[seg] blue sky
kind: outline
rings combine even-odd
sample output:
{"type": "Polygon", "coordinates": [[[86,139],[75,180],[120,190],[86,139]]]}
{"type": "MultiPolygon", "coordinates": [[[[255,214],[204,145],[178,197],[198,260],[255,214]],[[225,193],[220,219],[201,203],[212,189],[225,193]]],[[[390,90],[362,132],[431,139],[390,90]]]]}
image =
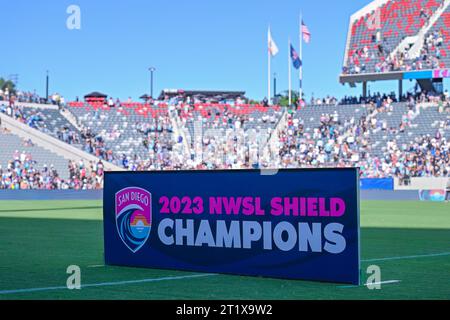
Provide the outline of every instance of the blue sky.
{"type": "MultiPolygon", "coordinates": [[[[345,43],[350,15],[371,1],[369,0],[296,0],[229,0],[225,1],[205,0],[146,0],[111,1],[97,0],[76,0],[66,1],[42,0],[38,1],[16,0],[2,3],[0,61],[0,76],[7,77],[11,74],[19,74],[19,88],[45,94],[45,70],[51,71],[50,92],[58,92],[70,100],[95,90],[123,99],[131,97],[136,101],[142,93],[148,93],[150,85],[149,66],[156,66],[155,93],[164,88],[191,89],[245,90],[250,98],[262,99],[267,93],[267,26],[271,25],[273,36],[280,50],[279,54],[272,60],[272,71],[278,74],[278,91],[287,89],[287,74],[288,36],[292,39],[298,51],[298,17],[301,10],[312,35],[312,42],[304,47],[304,89],[308,99],[313,92],[315,96],[355,94],[360,95],[360,89],[351,89],[338,84],[338,76],[342,66],[345,43]],[[81,10],[81,30],[66,29],[67,7],[72,4],[78,5],[81,10]]],[[[293,74],[293,85],[297,85],[297,76],[293,74]]]]}

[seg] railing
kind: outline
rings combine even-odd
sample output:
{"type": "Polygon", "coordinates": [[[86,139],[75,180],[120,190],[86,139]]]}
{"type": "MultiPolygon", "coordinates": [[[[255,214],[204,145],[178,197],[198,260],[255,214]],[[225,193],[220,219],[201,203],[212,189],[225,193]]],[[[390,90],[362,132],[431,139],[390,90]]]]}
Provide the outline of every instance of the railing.
{"type": "Polygon", "coordinates": [[[176,110],[169,110],[169,117],[171,120],[172,125],[174,129],[174,136],[176,137],[181,136],[183,140],[183,149],[185,154],[190,156],[190,149],[189,144],[188,144],[186,135],[182,127],[180,118],[176,110]]]}
{"type": "Polygon", "coordinates": [[[271,154],[271,150],[273,149],[275,144],[277,143],[279,138],[278,136],[279,132],[283,131],[286,127],[288,112],[288,108],[283,109],[283,113],[278,121],[276,125],[270,134],[266,142],[262,147],[260,150],[262,151],[262,156],[263,158],[267,157],[271,154]]]}
{"type": "Polygon", "coordinates": [[[71,124],[78,130],[81,131],[83,130],[82,126],[80,126],[78,122],[76,117],[74,116],[72,112],[71,112],[67,109],[62,109],[60,112],[61,115],[71,124]]]}
{"type": "MultiPolygon", "coordinates": [[[[24,102],[17,102],[17,100],[14,104],[17,106],[21,106],[30,108],[34,108],[52,110],[58,110],[59,108],[57,105],[47,104],[30,103],[24,102]]],[[[2,101],[4,100],[0,101],[0,105],[4,105],[5,106],[9,105],[9,102],[7,101],[2,101]]]]}

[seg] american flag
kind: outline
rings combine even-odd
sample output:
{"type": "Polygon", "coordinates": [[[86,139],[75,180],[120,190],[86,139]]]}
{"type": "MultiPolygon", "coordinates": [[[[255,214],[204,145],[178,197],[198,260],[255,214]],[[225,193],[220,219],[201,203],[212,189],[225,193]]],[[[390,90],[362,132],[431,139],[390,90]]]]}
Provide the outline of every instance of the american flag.
{"type": "Polygon", "coordinates": [[[309,43],[311,40],[311,34],[308,28],[304,22],[302,19],[302,22],[301,31],[303,38],[303,40],[307,43],[309,43]]]}

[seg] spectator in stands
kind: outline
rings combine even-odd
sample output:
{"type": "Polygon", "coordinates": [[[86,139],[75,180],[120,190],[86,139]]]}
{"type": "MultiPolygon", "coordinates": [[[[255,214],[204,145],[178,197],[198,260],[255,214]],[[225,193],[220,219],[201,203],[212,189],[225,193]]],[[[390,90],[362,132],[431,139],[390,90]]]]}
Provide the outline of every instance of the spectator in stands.
{"type": "Polygon", "coordinates": [[[108,101],[108,106],[109,108],[113,108],[115,105],[115,104],[112,97],[110,97],[108,101]]]}
{"type": "Polygon", "coordinates": [[[425,9],[426,8],[422,8],[420,9],[420,13],[419,17],[421,18],[428,19],[428,15],[425,9]]]}

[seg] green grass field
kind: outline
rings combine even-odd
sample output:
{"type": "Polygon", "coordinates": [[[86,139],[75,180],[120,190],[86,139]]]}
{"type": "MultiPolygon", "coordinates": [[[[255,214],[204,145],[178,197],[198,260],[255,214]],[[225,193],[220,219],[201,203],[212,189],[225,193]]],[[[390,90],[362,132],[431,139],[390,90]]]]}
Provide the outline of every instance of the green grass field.
{"type": "Polygon", "coordinates": [[[450,204],[441,203],[363,201],[361,205],[361,235],[363,280],[367,279],[366,268],[373,264],[380,266],[382,281],[400,280],[400,282],[382,284],[381,290],[370,290],[364,286],[346,286],[335,284],[224,275],[203,275],[192,277],[196,273],[103,266],[102,205],[101,201],[0,201],[0,299],[450,299],[450,204]],[[81,282],[84,287],[80,290],[69,290],[65,288],[67,278],[66,269],[70,265],[81,266],[81,282]]]}

